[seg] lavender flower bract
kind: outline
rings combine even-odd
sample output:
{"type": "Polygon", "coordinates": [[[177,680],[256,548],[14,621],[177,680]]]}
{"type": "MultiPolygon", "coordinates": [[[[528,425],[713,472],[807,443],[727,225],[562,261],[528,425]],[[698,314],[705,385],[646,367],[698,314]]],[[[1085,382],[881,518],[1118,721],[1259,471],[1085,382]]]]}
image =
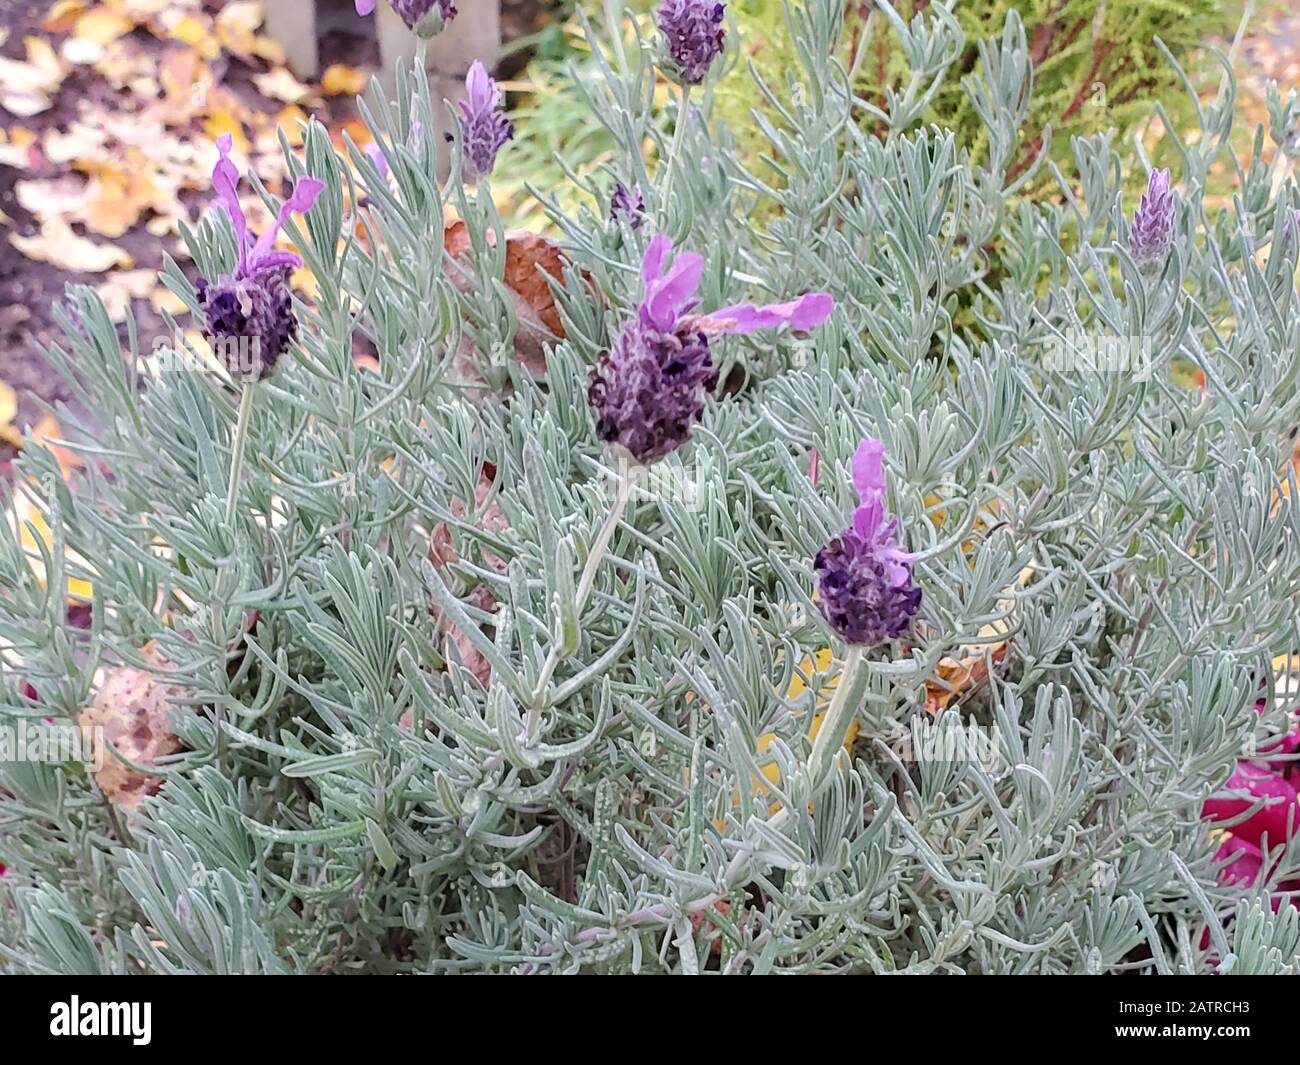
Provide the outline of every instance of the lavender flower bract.
{"type": "Polygon", "coordinates": [[[503,94],[482,63],[475,60],[466,76],[467,99],[460,102],[462,140],[465,157],[473,171],[482,176],[491,172],[497,155],[502,146],[514,136],[514,126],[501,111],[503,94]]]}
{"type": "Polygon", "coordinates": [[[848,643],[869,646],[900,636],[907,628],[920,605],[922,591],[913,585],[910,557],[897,541],[897,518],[889,517],[884,509],[883,442],[867,438],[859,446],[853,460],[853,479],[860,495],[860,504],[854,513],[853,524],[823,547],[815,558],[814,569],[818,577],[818,605],[831,628],[848,643]]]}
{"type": "Polygon", "coordinates": [[[1135,215],[1129,238],[1130,252],[1135,264],[1143,271],[1154,271],[1164,264],[1172,245],[1174,234],[1174,202],[1169,169],[1158,169],[1151,172],[1147,191],[1142,197],[1135,215]]]}
{"type": "Polygon", "coordinates": [[[300,177],[273,225],[254,241],[238,198],[239,172],[231,160],[232,138],[228,133],[218,140],[219,159],[213,170],[213,188],[234,229],[238,251],[235,271],[211,281],[201,276],[196,283],[197,298],[203,315],[202,332],[232,376],[242,380],[259,380],[269,376],[296,336],[297,328],[288,282],[292,268],[302,263],[297,254],[274,251],[274,240],[292,213],[308,211],[324,187],[322,181],[300,177]]]}
{"type": "Polygon", "coordinates": [[[649,464],[662,458],[683,444],[702,415],[705,395],[714,389],[718,379],[711,360],[709,337],[715,333],[745,333],[786,323],[803,332],[822,323],[834,307],[830,295],[812,292],[788,303],[758,307],[751,304],[734,305],[706,315],[691,314],[699,302],[695,297],[703,270],[703,259],[697,254],[683,251],[668,265],[674,243],[665,235],[656,235],[650,242],[643,260],[644,293],[635,317],[623,328],[611,352],[604,355],[592,375],[587,394],[596,412],[596,428],[599,439],[624,447],[638,463],[649,464]]]}
{"type": "Polygon", "coordinates": [[[725,4],[711,0],[663,0],[658,11],[658,24],[676,75],[683,84],[695,85],[703,82],[713,61],[721,52],[726,31],[722,24],[725,13],[725,4]]]}

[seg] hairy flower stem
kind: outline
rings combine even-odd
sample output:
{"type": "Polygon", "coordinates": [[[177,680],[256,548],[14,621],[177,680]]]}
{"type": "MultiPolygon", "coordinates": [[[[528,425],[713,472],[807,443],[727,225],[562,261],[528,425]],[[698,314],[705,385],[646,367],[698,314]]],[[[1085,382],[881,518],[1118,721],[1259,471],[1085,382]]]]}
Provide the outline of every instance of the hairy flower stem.
{"type": "Polygon", "coordinates": [[[579,613],[583,607],[594,583],[596,572],[605,554],[613,534],[624,512],[630,497],[634,477],[630,471],[624,477],[620,478],[615,498],[589,553],[580,579],[576,594],[576,606],[579,613]]]}
{"type": "Polygon", "coordinates": [[[828,710],[816,737],[808,763],[810,784],[815,792],[831,769],[834,754],[842,745],[850,722],[857,709],[851,696],[854,678],[864,655],[863,648],[855,645],[849,648],[828,710]]]}
{"type": "MultiPolygon", "coordinates": [[[[629,501],[634,480],[634,470],[630,469],[619,480],[614,500],[588,554],[575,595],[575,614],[580,614],[591,591],[597,570],[606,553],[609,543],[629,501]]],[[[558,641],[552,646],[542,670],[528,716],[526,736],[532,738],[545,693],[560,657],[558,641]]]]}
{"type": "Polygon", "coordinates": [[[670,202],[669,198],[674,176],[679,163],[686,125],[691,87],[688,83],[680,86],[681,92],[676,124],[669,154],[666,163],[666,175],[660,204],[665,207],[670,202]]]}
{"type": "Polygon", "coordinates": [[[233,442],[232,456],[225,510],[225,526],[232,525],[235,513],[246,445],[255,381],[244,381],[241,394],[233,442]]]}

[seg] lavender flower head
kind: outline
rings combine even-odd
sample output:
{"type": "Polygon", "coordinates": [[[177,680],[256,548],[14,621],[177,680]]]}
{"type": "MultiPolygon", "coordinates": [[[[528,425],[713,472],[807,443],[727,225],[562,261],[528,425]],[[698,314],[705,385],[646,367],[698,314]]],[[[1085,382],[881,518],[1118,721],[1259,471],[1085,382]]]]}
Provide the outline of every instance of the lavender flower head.
{"type": "Polygon", "coordinates": [[[883,442],[868,437],[861,442],[852,460],[852,477],[861,498],[851,525],[818,551],[813,567],[818,577],[818,603],[824,617],[837,634],[850,644],[870,646],[903,634],[921,604],[921,590],[912,584],[911,556],[904,552],[897,539],[897,519],[888,515],[884,506],[883,442]]]}
{"type": "Polygon", "coordinates": [[[502,112],[503,94],[480,61],[475,61],[466,75],[467,100],[460,101],[462,142],[465,157],[473,171],[480,176],[490,174],[500,148],[514,136],[515,128],[502,112]]]}
{"type": "Polygon", "coordinates": [[[1168,169],[1156,169],[1150,174],[1148,188],[1142,197],[1134,218],[1129,238],[1130,252],[1135,264],[1143,271],[1153,271],[1164,264],[1173,242],[1175,217],[1173,193],[1170,184],[1170,173],[1168,169]]]}
{"type": "MultiPolygon", "coordinates": [[[[431,36],[441,31],[444,25],[458,14],[455,0],[390,0],[391,7],[403,20],[408,27],[426,36],[431,36]]],[[[372,14],[376,6],[376,0],[355,0],[355,6],[358,14],[364,16],[372,14]]]]}
{"type": "Polygon", "coordinates": [[[702,415],[705,395],[716,387],[717,375],[711,360],[709,337],[716,333],[746,333],[787,323],[795,330],[807,331],[821,324],[833,309],[833,299],[825,293],[810,293],[788,303],[757,307],[752,304],[734,305],[706,315],[692,314],[699,301],[695,297],[704,267],[700,255],[683,251],[669,264],[674,242],[665,235],[655,235],[647,246],[642,269],[644,292],[635,317],[622,329],[611,351],[606,353],[593,371],[588,390],[589,399],[596,411],[596,433],[603,441],[621,446],[639,463],[647,465],[661,459],[683,444],[702,415]]]}
{"type": "Polygon", "coordinates": [[[711,65],[722,49],[726,31],[722,24],[725,13],[725,4],[711,0],[662,0],[658,13],[658,23],[677,77],[684,85],[695,85],[703,82],[711,65]]]}
{"type": "Polygon", "coordinates": [[[238,199],[239,172],[231,160],[232,138],[228,133],[218,140],[219,159],[213,170],[212,182],[219,206],[226,212],[234,229],[238,254],[234,272],[211,281],[200,277],[195,286],[203,317],[202,332],[232,376],[244,380],[258,380],[269,376],[296,336],[297,328],[289,288],[290,271],[302,262],[294,253],[274,250],[274,240],[292,213],[308,211],[323,189],[323,183],[313,178],[299,178],[290,197],[283,204],[274,225],[255,240],[248,231],[247,220],[238,199]]]}
{"type": "Polygon", "coordinates": [[[639,229],[644,220],[645,214],[644,198],[638,185],[634,184],[630,189],[621,183],[616,183],[610,199],[610,220],[616,224],[620,222],[626,223],[633,230],[639,229]]]}

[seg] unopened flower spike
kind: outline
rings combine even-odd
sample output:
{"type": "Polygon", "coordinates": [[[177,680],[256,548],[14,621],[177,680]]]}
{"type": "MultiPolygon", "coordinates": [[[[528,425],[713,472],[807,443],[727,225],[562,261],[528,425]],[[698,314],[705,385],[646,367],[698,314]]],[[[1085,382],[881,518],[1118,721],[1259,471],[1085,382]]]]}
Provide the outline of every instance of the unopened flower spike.
{"type": "Polygon", "coordinates": [[[1134,218],[1129,237],[1129,250],[1135,265],[1145,272],[1155,272],[1165,263],[1174,240],[1175,208],[1169,169],[1156,169],[1151,172],[1147,190],[1142,197],[1134,218]]]}
{"type": "MultiPolygon", "coordinates": [[[[458,12],[455,0],[390,0],[390,5],[408,27],[422,36],[432,36],[441,31],[445,24],[455,17],[458,12]]],[[[356,12],[363,17],[374,13],[377,0],[355,0],[356,12]]]]}
{"type": "Polygon", "coordinates": [[[459,102],[461,114],[460,124],[464,156],[471,170],[479,176],[488,175],[493,168],[498,153],[505,143],[514,136],[515,128],[502,111],[503,93],[480,61],[474,61],[466,76],[467,99],[459,102]]]}
{"type": "Polygon", "coordinates": [[[211,177],[218,204],[231,220],[236,239],[237,257],[234,271],[213,281],[200,276],[195,286],[203,315],[202,332],[233,377],[244,380],[258,380],[270,375],[291,344],[297,330],[288,283],[291,270],[302,262],[293,252],[274,250],[275,239],[292,214],[308,211],[324,188],[322,181],[299,177],[289,198],[283,204],[273,225],[255,239],[249,234],[247,220],[238,199],[239,172],[230,158],[232,139],[228,133],[218,140],[219,157],[211,177]]]}
{"type": "Polygon", "coordinates": [[[647,465],[661,459],[686,441],[703,411],[705,395],[716,387],[717,377],[710,355],[710,336],[719,333],[746,333],[787,324],[796,331],[810,331],[830,315],[835,301],[826,293],[809,293],[791,302],[762,306],[741,303],[706,314],[692,313],[697,305],[696,293],[704,267],[700,255],[684,251],[672,258],[673,241],[665,235],[656,235],[649,243],[642,266],[644,292],[634,317],[621,329],[612,351],[605,354],[591,376],[588,393],[595,410],[597,435],[604,441],[622,446],[639,464],[647,465]]]}

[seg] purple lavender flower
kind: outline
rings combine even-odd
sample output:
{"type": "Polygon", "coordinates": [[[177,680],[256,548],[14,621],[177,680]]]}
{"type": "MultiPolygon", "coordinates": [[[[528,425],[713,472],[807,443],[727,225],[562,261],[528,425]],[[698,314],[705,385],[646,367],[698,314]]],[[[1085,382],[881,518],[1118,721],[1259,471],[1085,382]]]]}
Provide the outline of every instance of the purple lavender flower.
{"type": "Polygon", "coordinates": [[[644,198],[638,185],[634,184],[630,189],[621,183],[616,183],[610,199],[610,219],[615,223],[624,222],[633,230],[639,229],[644,220],[645,212],[644,198]]]}
{"type": "Polygon", "coordinates": [[[299,178],[271,228],[254,241],[238,198],[239,172],[231,160],[232,138],[228,133],[217,140],[219,158],[211,177],[218,203],[230,219],[236,236],[237,260],[234,272],[211,281],[201,277],[196,282],[196,293],[203,316],[202,332],[233,377],[256,381],[270,375],[298,332],[288,285],[291,269],[302,262],[293,252],[274,251],[274,240],[293,212],[307,212],[325,186],[313,178],[299,178]]]}
{"type": "Polygon", "coordinates": [[[711,360],[709,337],[715,333],[746,333],[787,323],[795,330],[807,331],[821,324],[833,309],[833,299],[825,293],[810,293],[789,303],[757,307],[752,304],[734,305],[706,315],[691,314],[698,302],[695,296],[703,270],[703,259],[697,254],[683,251],[667,266],[674,244],[666,235],[656,235],[650,242],[643,260],[644,293],[635,317],[623,328],[611,351],[603,355],[590,380],[588,395],[596,413],[596,432],[601,440],[624,447],[638,463],[647,465],[661,459],[686,441],[703,411],[705,395],[716,387],[717,375],[711,360]]]}
{"type": "Polygon", "coordinates": [[[1129,238],[1130,252],[1135,264],[1143,271],[1153,271],[1164,264],[1173,242],[1175,217],[1173,193],[1170,184],[1170,173],[1168,169],[1156,169],[1150,174],[1148,187],[1135,214],[1129,238]]]}
{"type": "Polygon", "coordinates": [[[861,501],[854,513],[853,523],[819,551],[813,565],[818,578],[818,604],[827,622],[847,643],[870,646],[903,634],[921,604],[921,590],[912,584],[911,556],[904,552],[897,539],[897,519],[888,515],[884,507],[883,442],[868,437],[861,442],[852,461],[853,480],[861,501]]]}
{"type": "Polygon", "coordinates": [[[456,16],[457,8],[454,0],[390,0],[393,9],[411,29],[415,29],[432,11],[439,17],[431,26],[434,31],[440,30],[443,24],[456,16]]]}
{"type": "Polygon", "coordinates": [[[703,82],[713,61],[722,50],[725,33],[722,23],[725,15],[725,4],[711,0],[662,0],[658,13],[658,23],[677,77],[683,84],[694,85],[703,82]]]}
{"type": "Polygon", "coordinates": [[[502,146],[514,136],[515,128],[500,110],[504,96],[481,62],[475,61],[466,75],[467,100],[460,102],[462,142],[465,156],[473,171],[482,176],[491,172],[497,155],[502,146]]]}
{"type": "MultiPolygon", "coordinates": [[[[431,32],[436,32],[441,29],[442,25],[456,16],[458,12],[455,0],[390,0],[391,7],[411,29],[415,29],[432,13],[438,14],[438,21],[431,24],[431,32]]],[[[376,6],[376,0],[354,0],[357,13],[362,16],[372,14],[376,6]]]]}

